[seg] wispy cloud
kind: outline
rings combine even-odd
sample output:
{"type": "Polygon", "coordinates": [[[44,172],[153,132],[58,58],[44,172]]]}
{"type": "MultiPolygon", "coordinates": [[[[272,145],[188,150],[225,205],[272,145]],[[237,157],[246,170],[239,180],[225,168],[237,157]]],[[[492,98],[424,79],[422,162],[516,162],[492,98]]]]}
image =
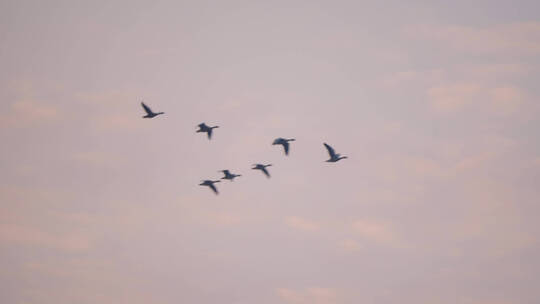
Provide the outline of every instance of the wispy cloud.
{"type": "Polygon", "coordinates": [[[512,85],[489,87],[474,83],[454,83],[436,86],[427,89],[427,94],[429,102],[433,109],[440,112],[452,113],[467,109],[473,109],[498,114],[510,114],[518,110],[519,106],[525,101],[525,94],[521,88],[512,85]]]}
{"type": "Polygon", "coordinates": [[[49,104],[32,100],[20,100],[11,104],[11,107],[0,115],[0,125],[4,127],[21,127],[38,126],[44,123],[54,122],[60,118],[59,111],[57,108],[49,104]]]}
{"type": "Polygon", "coordinates": [[[43,231],[39,229],[27,226],[8,224],[0,224],[0,243],[7,244],[16,244],[18,245],[51,248],[64,251],[86,251],[92,247],[92,240],[86,235],[78,234],[73,232],[69,233],[55,234],[43,231]]]}
{"type": "Polygon", "coordinates": [[[351,225],[352,231],[362,238],[362,239],[380,244],[394,247],[402,247],[404,244],[390,224],[390,223],[382,221],[369,219],[360,219],[355,221],[351,225]]]}
{"type": "Polygon", "coordinates": [[[422,39],[426,41],[435,43],[442,48],[448,48],[454,51],[475,54],[505,54],[528,55],[535,55],[540,53],[540,22],[520,22],[522,23],[502,24],[497,24],[492,26],[482,27],[478,27],[458,25],[422,25],[412,26],[406,29],[405,33],[407,37],[412,38],[422,39]]]}
{"type": "Polygon", "coordinates": [[[278,295],[283,301],[284,303],[291,304],[334,304],[338,303],[339,295],[337,290],[333,288],[329,288],[313,287],[314,288],[298,289],[282,288],[278,288],[276,291],[278,295]]]}
{"type": "Polygon", "coordinates": [[[320,226],[319,224],[314,221],[302,217],[294,216],[290,216],[285,219],[286,224],[290,227],[298,230],[309,231],[315,231],[319,230],[320,226]]]}

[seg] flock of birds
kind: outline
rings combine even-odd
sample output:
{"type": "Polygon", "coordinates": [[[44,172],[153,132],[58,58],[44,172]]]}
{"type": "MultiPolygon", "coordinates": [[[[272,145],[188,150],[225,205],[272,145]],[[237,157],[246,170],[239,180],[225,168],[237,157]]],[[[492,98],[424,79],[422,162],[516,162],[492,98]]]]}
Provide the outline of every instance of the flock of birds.
{"type": "MultiPolygon", "coordinates": [[[[331,146],[326,143],[322,143],[327,150],[330,158],[325,162],[336,162],[347,157],[335,152],[335,151],[331,146]]],[[[273,141],[272,145],[280,145],[283,147],[285,155],[289,156],[290,142],[295,141],[295,139],[280,138],[279,137],[273,141]]],[[[203,122],[198,125],[199,129],[195,132],[200,133],[206,133],[209,140],[212,138],[213,133],[213,129],[219,128],[219,126],[208,126],[203,122]]],[[[204,180],[198,185],[209,187],[216,195],[219,194],[218,190],[214,184],[220,182],[220,180],[204,180]]],[[[271,164],[262,164],[258,163],[253,165],[253,170],[259,170],[268,178],[270,178],[270,174],[267,168],[273,165],[271,164]]],[[[152,118],[165,113],[163,112],[153,112],[144,102],[140,102],[146,114],[143,118],[152,118]]],[[[227,170],[220,170],[224,175],[221,179],[232,181],[237,177],[242,176],[239,174],[234,174],[227,170]]]]}

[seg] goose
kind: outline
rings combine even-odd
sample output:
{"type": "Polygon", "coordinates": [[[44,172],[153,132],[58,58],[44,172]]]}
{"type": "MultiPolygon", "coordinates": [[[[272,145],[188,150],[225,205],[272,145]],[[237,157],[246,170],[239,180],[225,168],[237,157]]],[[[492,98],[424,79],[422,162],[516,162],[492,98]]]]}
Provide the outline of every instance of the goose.
{"type": "Polygon", "coordinates": [[[158,112],[156,113],[151,110],[144,102],[141,102],[141,104],[146,113],[148,113],[142,118],[152,118],[161,114],[164,114],[164,112],[158,112]]]}
{"type": "Polygon", "coordinates": [[[215,126],[211,127],[208,126],[204,123],[198,124],[199,130],[195,131],[198,133],[199,132],[206,132],[209,140],[211,139],[213,130],[215,128],[219,128],[219,126],[215,126]]]}
{"type": "Polygon", "coordinates": [[[222,172],[224,175],[225,176],[220,179],[226,179],[231,181],[232,182],[236,177],[240,177],[242,175],[237,174],[233,174],[228,170],[222,170],[218,172],[222,172]]]}
{"type": "Polygon", "coordinates": [[[295,139],[289,139],[281,138],[282,137],[275,139],[272,144],[273,145],[282,145],[284,149],[285,155],[288,155],[289,151],[289,146],[290,146],[289,142],[291,141],[295,141],[295,139]]]}
{"type": "Polygon", "coordinates": [[[200,184],[198,185],[203,186],[207,186],[211,188],[217,196],[218,192],[219,193],[217,189],[214,185],[214,183],[216,183],[220,182],[219,180],[215,181],[211,180],[205,180],[200,184]]]}
{"type": "Polygon", "coordinates": [[[265,165],[261,164],[254,164],[252,169],[255,170],[260,170],[268,177],[266,178],[270,178],[270,175],[266,167],[272,166],[272,164],[265,165]]]}
{"type": "Polygon", "coordinates": [[[342,159],[344,159],[348,157],[339,155],[341,154],[335,153],[335,151],[331,146],[326,143],[323,143],[326,148],[328,151],[330,157],[331,158],[325,161],[328,162],[336,162],[342,159]]]}

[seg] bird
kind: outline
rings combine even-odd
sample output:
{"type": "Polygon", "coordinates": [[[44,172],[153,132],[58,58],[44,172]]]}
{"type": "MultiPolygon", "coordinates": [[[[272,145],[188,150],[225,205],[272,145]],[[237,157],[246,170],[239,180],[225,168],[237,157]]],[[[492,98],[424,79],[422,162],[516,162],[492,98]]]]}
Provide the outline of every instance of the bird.
{"type": "Polygon", "coordinates": [[[275,139],[272,144],[273,145],[282,145],[284,149],[285,155],[288,155],[289,153],[289,146],[290,146],[289,142],[291,141],[295,141],[295,139],[289,139],[281,138],[282,137],[275,139]]]}
{"type": "Polygon", "coordinates": [[[222,172],[224,175],[225,176],[220,179],[226,179],[231,181],[232,182],[236,177],[240,177],[242,175],[237,174],[233,174],[228,170],[222,170],[218,172],[222,172]]]}
{"type": "Polygon", "coordinates": [[[326,143],[323,143],[326,148],[328,151],[330,157],[331,158],[325,161],[328,162],[336,162],[342,159],[344,159],[348,157],[339,155],[341,154],[335,153],[335,151],[331,146],[326,143]]]}
{"type": "Polygon", "coordinates": [[[141,102],[141,104],[146,113],[148,113],[142,118],[152,118],[161,114],[164,114],[164,112],[158,112],[156,113],[151,110],[144,102],[141,102]]]}
{"type": "Polygon", "coordinates": [[[219,126],[215,126],[211,127],[208,126],[204,123],[198,124],[199,130],[195,131],[198,133],[199,132],[206,132],[209,140],[211,139],[213,130],[215,128],[219,128],[219,126]]]}
{"type": "Polygon", "coordinates": [[[272,166],[272,164],[265,165],[261,164],[254,164],[252,169],[255,170],[260,170],[268,177],[266,178],[270,178],[270,175],[266,167],[272,166]]]}
{"type": "Polygon", "coordinates": [[[219,193],[217,189],[214,185],[214,183],[216,183],[220,182],[219,180],[215,181],[211,180],[203,180],[201,184],[198,185],[203,186],[207,186],[211,188],[217,196],[218,192],[219,193]]]}

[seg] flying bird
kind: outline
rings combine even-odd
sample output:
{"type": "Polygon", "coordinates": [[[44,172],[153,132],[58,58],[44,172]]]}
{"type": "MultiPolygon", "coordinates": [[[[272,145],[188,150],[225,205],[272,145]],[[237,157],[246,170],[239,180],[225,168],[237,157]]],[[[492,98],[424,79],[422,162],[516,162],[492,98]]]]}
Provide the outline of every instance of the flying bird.
{"type": "Polygon", "coordinates": [[[272,164],[265,165],[261,164],[254,164],[253,170],[260,170],[268,177],[266,178],[270,178],[270,175],[266,167],[272,166],[272,164]]]}
{"type": "Polygon", "coordinates": [[[289,142],[291,141],[295,141],[295,139],[289,139],[281,138],[282,137],[275,139],[272,145],[282,145],[284,149],[285,155],[288,155],[289,153],[289,146],[290,146],[289,142]]]}
{"type": "Polygon", "coordinates": [[[200,184],[199,185],[203,186],[207,186],[213,190],[216,195],[219,193],[217,189],[214,185],[214,183],[216,183],[220,182],[219,180],[215,181],[211,180],[205,180],[200,184]]]}
{"type": "Polygon", "coordinates": [[[152,118],[161,114],[164,114],[164,112],[158,112],[156,113],[151,110],[144,102],[141,102],[141,104],[146,113],[148,113],[142,118],[152,118]]]}
{"type": "Polygon", "coordinates": [[[228,170],[222,170],[218,172],[222,172],[224,175],[225,176],[220,179],[224,179],[232,181],[237,177],[238,177],[242,176],[238,174],[233,174],[228,170]]]}
{"type": "Polygon", "coordinates": [[[211,127],[208,126],[204,123],[198,124],[199,130],[196,131],[197,133],[202,132],[208,133],[207,134],[209,141],[212,137],[213,129],[215,128],[219,128],[219,126],[215,126],[211,127]]]}
{"type": "Polygon", "coordinates": [[[324,144],[324,145],[328,151],[330,157],[331,158],[325,161],[328,162],[336,162],[342,159],[344,159],[348,157],[346,156],[341,156],[340,154],[336,153],[334,149],[329,145],[325,143],[324,144]]]}

